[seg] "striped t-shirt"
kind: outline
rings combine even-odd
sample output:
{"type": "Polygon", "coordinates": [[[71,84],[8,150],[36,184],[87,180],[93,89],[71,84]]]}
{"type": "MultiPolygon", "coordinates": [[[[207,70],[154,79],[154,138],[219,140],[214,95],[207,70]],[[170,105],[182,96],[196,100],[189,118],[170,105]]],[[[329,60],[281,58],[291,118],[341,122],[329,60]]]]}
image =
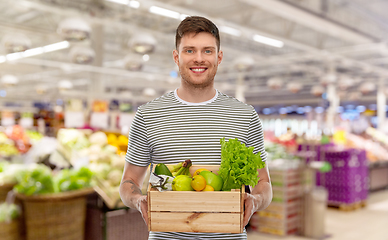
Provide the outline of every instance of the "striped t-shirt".
{"type": "MultiPolygon", "coordinates": [[[[139,107],[134,118],[129,135],[129,143],[125,161],[138,166],[148,166],[151,162],[155,164],[159,163],[172,164],[181,162],[190,158],[193,164],[203,164],[219,165],[221,161],[221,150],[220,139],[238,138],[244,144],[254,147],[254,153],[261,152],[261,157],[265,162],[267,155],[264,149],[264,142],[261,122],[254,108],[220,92],[216,91],[216,95],[211,100],[200,103],[189,103],[179,98],[175,90],[139,107]]],[[[200,233],[188,233],[150,232],[149,239],[165,240],[170,239],[247,239],[246,232],[240,234],[200,233]]]]}

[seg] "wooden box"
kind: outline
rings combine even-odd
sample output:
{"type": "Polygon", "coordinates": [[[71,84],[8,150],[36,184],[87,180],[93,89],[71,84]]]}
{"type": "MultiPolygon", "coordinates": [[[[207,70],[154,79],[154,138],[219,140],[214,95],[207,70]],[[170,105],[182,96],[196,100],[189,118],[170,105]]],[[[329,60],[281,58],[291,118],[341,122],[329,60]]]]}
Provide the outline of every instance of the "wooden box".
{"type": "MultiPolygon", "coordinates": [[[[148,225],[149,231],[178,232],[205,232],[228,233],[242,233],[244,228],[243,224],[244,202],[244,198],[245,188],[239,189],[234,189],[230,191],[212,191],[208,192],[186,191],[169,191],[159,192],[156,188],[148,187],[148,214],[149,220],[148,225]]],[[[193,165],[189,168],[192,175],[197,169],[204,168],[208,169],[216,174],[220,165],[193,165]]]]}

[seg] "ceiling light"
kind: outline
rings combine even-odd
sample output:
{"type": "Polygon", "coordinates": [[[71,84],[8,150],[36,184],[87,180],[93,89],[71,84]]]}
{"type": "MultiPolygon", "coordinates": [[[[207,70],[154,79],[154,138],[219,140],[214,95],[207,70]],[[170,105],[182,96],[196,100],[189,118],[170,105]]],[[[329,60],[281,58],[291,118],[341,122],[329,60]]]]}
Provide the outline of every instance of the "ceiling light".
{"type": "Polygon", "coordinates": [[[279,78],[275,77],[272,78],[271,78],[267,81],[267,85],[270,89],[275,90],[276,90],[280,89],[283,85],[283,80],[279,78]]]}
{"type": "Polygon", "coordinates": [[[105,0],[107,1],[116,3],[126,5],[128,5],[130,1],[128,0],[105,0]]]}
{"type": "Polygon", "coordinates": [[[239,37],[241,36],[241,32],[240,30],[225,26],[220,26],[219,28],[220,32],[221,32],[231,35],[239,37]]]}
{"type": "Polygon", "coordinates": [[[140,2],[136,1],[130,1],[128,4],[129,7],[136,8],[136,9],[140,7],[140,2]]]}
{"type": "Polygon", "coordinates": [[[8,34],[4,36],[2,40],[2,44],[6,51],[9,53],[19,52],[24,51],[30,48],[31,46],[31,41],[28,37],[23,34],[17,33],[11,33],[13,34],[8,34]]]}
{"type": "Polygon", "coordinates": [[[142,61],[149,61],[150,58],[148,54],[144,54],[146,55],[143,55],[142,59],[144,60],[142,61]]]}
{"type": "Polygon", "coordinates": [[[140,3],[138,1],[122,0],[105,0],[107,1],[116,3],[126,5],[133,8],[137,8],[136,9],[140,7],[140,3]]]}
{"type": "Polygon", "coordinates": [[[290,92],[294,93],[298,93],[303,87],[303,84],[297,81],[293,81],[295,82],[291,82],[287,84],[287,88],[290,92]]]}
{"type": "Polygon", "coordinates": [[[58,88],[61,90],[65,90],[72,89],[73,87],[73,83],[71,81],[67,80],[63,80],[58,83],[58,88]]]}
{"type": "Polygon", "coordinates": [[[234,60],[234,67],[239,71],[247,71],[251,69],[254,66],[255,62],[253,58],[247,55],[244,55],[234,60]]]}
{"type": "Polygon", "coordinates": [[[63,49],[68,48],[70,44],[66,41],[61,41],[63,42],[56,43],[42,47],[35,48],[27,50],[23,52],[12,53],[8,54],[5,56],[0,56],[0,63],[2,63],[6,61],[11,61],[16,60],[22,58],[33,56],[45,53],[59,50],[63,49]]]}
{"type": "Polygon", "coordinates": [[[261,43],[275,47],[282,48],[284,45],[285,44],[281,41],[266,37],[259,35],[257,35],[257,34],[253,36],[253,40],[254,40],[261,43]]]}
{"type": "Polygon", "coordinates": [[[152,88],[145,88],[143,91],[143,95],[148,97],[152,97],[156,95],[156,90],[152,88]]]}
{"type": "Polygon", "coordinates": [[[44,48],[42,47],[37,47],[39,48],[35,48],[27,50],[24,52],[23,53],[23,57],[28,57],[38,55],[44,53],[44,48]]]}
{"type": "Polygon", "coordinates": [[[80,64],[87,64],[93,62],[93,61],[95,57],[95,52],[92,48],[88,47],[80,46],[76,46],[72,48],[70,52],[70,57],[72,62],[80,64]]]}
{"type": "Polygon", "coordinates": [[[45,53],[46,52],[50,52],[59,50],[64,49],[69,47],[70,45],[68,41],[64,41],[60,42],[48,45],[43,47],[45,53]]]}
{"type": "Polygon", "coordinates": [[[149,9],[149,12],[159,15],[176,19],[180,19],[181,15],[179,12],[177,12],[167,9],[155,6],[151,6],[149,9]]]}
{"type": "Polygon", "coordinates": [[[128,54],[124,59],[124,65],[127,70],[134,71],[139,71],[142,69],[143,63],[141,55],[137,54],[128,54]]]}
{"type": "Polygon", "coordinates": [[[8,86],[12,86],[16,85],[19,81],[17,77],[13,75],[5,75],[1,78],[1,82],[5,85],[8,86]]]}
{"type": "Polygon", "coordinates": [[[87,22],[82,19],[78,18],[69,18],[60,22],[58,27],[57,32],[64,37],[65,40],[74,41],[81,41],[90,38],[91,32],[91,28],[87,22]]]}
{"type": "Polygon", "coordinates": [[[150,34],[146,33],[140,33],[136,35],[130,40],[128,44],[133,51],[140,54],[148,54],[153,52],[155,48],[157,42],[155,38],[150,34]]]}
{"type": "Polygon", "coordinates": [[[23,57],[21,53],[19,52],[15,53],[7,54],[6,57],[8,61],[11,61],[19,59],[23,57]]]}
{"type": "Polygon", "coordinates": [[[325,91],[325,88],[323,86],[319,85],[315,85],[311,88],[310,93],[313,95],[317,97],[322,96],[322,95],[325,91]]]}

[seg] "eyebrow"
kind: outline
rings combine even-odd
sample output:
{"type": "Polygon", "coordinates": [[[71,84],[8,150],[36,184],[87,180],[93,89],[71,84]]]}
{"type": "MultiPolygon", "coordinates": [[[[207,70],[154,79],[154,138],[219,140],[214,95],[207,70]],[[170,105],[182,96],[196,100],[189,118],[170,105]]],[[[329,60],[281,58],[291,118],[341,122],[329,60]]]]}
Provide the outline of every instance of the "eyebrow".
{"type": "MultiPolygon", "coordinates": [[[[195,48],[197,47],[191,46],[185,46],[181,49],[190,49],[195,48]]],[[[202,48],[205,49],[214,49],[215,51],[216,48],[211,46],[207,46],[207,47],[202,48]]]]}

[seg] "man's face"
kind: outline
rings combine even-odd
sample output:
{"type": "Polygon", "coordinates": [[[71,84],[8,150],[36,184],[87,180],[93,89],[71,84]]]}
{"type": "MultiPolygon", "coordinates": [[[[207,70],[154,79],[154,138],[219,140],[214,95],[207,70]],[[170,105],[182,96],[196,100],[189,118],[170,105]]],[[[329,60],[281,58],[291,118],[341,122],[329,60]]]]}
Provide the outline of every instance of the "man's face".
{"type": "Polygon", "coordinates": [[[222,51],[217,51],[216,38],[208,32],[201,32],[197,34],[193,33],[185,34],[182,38],[177,50],[173,51],[174,62],[178,65],[182,80],[186,84],[198,88],[203,88],[213,84],[215,75],[219,64],[221,63],[223,55],[222,51]]]}

